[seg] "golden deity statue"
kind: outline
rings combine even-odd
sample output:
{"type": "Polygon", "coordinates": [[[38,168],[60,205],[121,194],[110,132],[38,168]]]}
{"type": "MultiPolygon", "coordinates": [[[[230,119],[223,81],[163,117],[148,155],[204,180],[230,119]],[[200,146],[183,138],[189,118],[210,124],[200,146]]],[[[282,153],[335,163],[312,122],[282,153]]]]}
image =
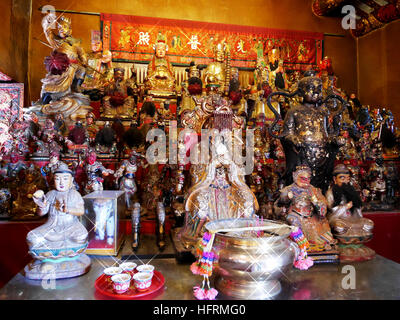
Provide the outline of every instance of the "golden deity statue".
{"type": "Polygon", "coordinates": [[[152,60],[148,66],[147,77],[144,82],[144,87],[148,94],[157,97],[166,98],[170,98],[176,95],[176,81],[174,75],[173,68],[171,64],[166,57],[166,52],[168,51],[168,47],[164,40],[160,39],[155,46],[155,53],[152,60]]]}
{"type": "Polygon", "coordinates": [[[102,49],[102,43],[99,31],[92,31],[92,35],[91,46],[92,52],[87,54],[87,65],[84,81],[82,85],[83,90],[87,91],[92,90],[100,90],[113,78],[112,71],[112,55],[110,51],[102,49]]]}
{"type": "Polygon", "coordinates": [[[217,87],[219,92],[224,93],[229,86],[230,74],[230,68],[229,64],[230,62],[229,55],[229,51],[225,43],[220,42],[215,46],[214,51],[215,56],[214,61],[207,66],[204,72],[204,82],[207,87],[217,87]]]}
{"type": "Polygon", "coordinates": [[[41,99],[40,104],[41,108],[41,112],[47,115],[54,115],[60,113],[67,119],[70,118],[74,120],[78,117],[83,117],[91,110],[89,97],[81,93],[82,90],[81,85],[84,79],[85,71],[87,64],[87,56],[84,50],[81,46],[81,40],[72,37],[71,20],[65,16],[56,19],[55,15],[51,13],[43,18],[42,25],[46,38],[53,51],[51,56],[45,58],[45,64],[48,72],[46,76],[42,81],[41,99]],[[54,27],[57,23],[57,28],[54,27]]]}

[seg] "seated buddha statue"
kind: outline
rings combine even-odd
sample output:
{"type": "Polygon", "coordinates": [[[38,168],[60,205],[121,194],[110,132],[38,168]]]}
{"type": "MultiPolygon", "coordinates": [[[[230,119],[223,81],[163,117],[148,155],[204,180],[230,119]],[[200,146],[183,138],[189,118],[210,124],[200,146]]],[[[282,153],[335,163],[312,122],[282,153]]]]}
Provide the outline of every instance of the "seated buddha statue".
{"type": "Polygon", "coordinates": [[[159,39],[155,46],[155,53],[148,67],[147,72],[147,77],[144,82],[144,87],[148,94],[157,97],[170,97],[175,96],[176,86],[176,81],[174,75],[173,68],[171,64],[166,57],[166,52],[168,51],[168,47],[164,40],[159,39]]]}
{"type": "Polygon", "coordinates": [[[33,195],[33,199],[38,207],[38,214],[42,216],[49,213],[49,217],[46,223],[29,232],[26,239],[29,247],[29,252],[36,260],[25,267],[25,275],[30,279],[42,279],[51,275],[54,279],[74,277],[84,274],[88,271],[90,264],[90,259],[82,253],[86,250],[88,242],[88,232],[79,219],[84,213],[84,202],[82,196],[74,189],[72,172],[65,163],[61,163],[55,172],[54,177],[55,190],[51,190],[45,195],[42,190],[36,191],[33,195]]]}

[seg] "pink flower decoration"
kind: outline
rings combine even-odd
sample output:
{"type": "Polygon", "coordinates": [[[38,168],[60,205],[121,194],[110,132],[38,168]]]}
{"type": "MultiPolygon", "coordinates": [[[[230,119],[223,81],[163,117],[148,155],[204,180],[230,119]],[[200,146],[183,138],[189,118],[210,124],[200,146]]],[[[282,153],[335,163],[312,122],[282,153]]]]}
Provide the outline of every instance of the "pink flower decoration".
{"type": "Polygon", "coordinates": [[[218,295],[218,291],[216,289],[212,288],[208,290],[198,287],[200,286],[196,286],[192,289],[194,289],[194,295],[196,299],[201,300],[215,300],[216,296],[218,295]]]}
{"type": "Polygon", "coordinates": [[[205,289],[200,288],[199,286],[196,286],[192,289],[194,289],[194,295],[197,300],[205,300],[206,298],[205,289]]]}
{"type": "Polygon", "coordinates": [[[212,288],[208,290],[206,290],[206,299],[211,300],[215,300],[216,296],[218,295],[218,291],[216,289],[212,288]]]}
{"type": "Polygon", "coordinates": [[[314,263],[312,259],[308,257],[304,259],[300,259],[294,262],[294,267],[295,267],[301,270],[306,270],[310,268],[314,263]]]}
{"type": "Polygon", "coordinates": [[[198,266],[197,262],[194,262],[190,267],[191,272],[195,275],[200,275],[200,270],[198,266]]]}

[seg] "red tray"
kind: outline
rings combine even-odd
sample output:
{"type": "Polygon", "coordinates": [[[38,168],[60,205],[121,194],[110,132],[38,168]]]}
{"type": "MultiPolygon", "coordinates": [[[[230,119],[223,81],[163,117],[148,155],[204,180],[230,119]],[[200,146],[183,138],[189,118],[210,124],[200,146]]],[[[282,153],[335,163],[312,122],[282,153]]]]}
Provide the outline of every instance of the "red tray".
{"type": "Polygon", "coordinates": [[[95,282],[95,287],[98,292],[106,296],[113,298],[126,300],[137,299],[145,297],[154,294],[164,287],[165,280],[163,276],[160,272],[155,270],[154,273],[151,286],[150,285],[149,290],[142,292],[137,291],[134,285],[133,278],[131,281],[130,287],[125,293],[121,294],[117,294],[114,292],[112,282],[108,281],[106,275],[104,274],[97,278],[95,282]]]}

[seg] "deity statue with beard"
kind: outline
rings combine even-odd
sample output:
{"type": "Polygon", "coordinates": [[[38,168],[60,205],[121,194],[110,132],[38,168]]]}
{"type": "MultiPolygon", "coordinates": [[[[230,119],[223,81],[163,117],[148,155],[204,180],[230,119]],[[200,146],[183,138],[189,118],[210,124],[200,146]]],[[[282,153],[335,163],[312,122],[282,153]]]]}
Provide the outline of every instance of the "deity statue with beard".
{"type": "Polygon", "coordinates": [[[344,164],[340,164],[334,167],[333,176],[334,184],[327,190],[326,197],[328,202],[328,206],[331,212],[327,216],[334,235],[340,242],[339,250],[341,256],[341,260],[350,261],[369,260],[376,254],[370,249],[364,246],[363,243],[371,239],[373,235],[372,231],[374,227],[373,221],[363,217],[361,210],[362,202],[359,192],[350,184],[350,171],[344,164]],[[348,246],[350,243],[352,246],[348,246]]]}

